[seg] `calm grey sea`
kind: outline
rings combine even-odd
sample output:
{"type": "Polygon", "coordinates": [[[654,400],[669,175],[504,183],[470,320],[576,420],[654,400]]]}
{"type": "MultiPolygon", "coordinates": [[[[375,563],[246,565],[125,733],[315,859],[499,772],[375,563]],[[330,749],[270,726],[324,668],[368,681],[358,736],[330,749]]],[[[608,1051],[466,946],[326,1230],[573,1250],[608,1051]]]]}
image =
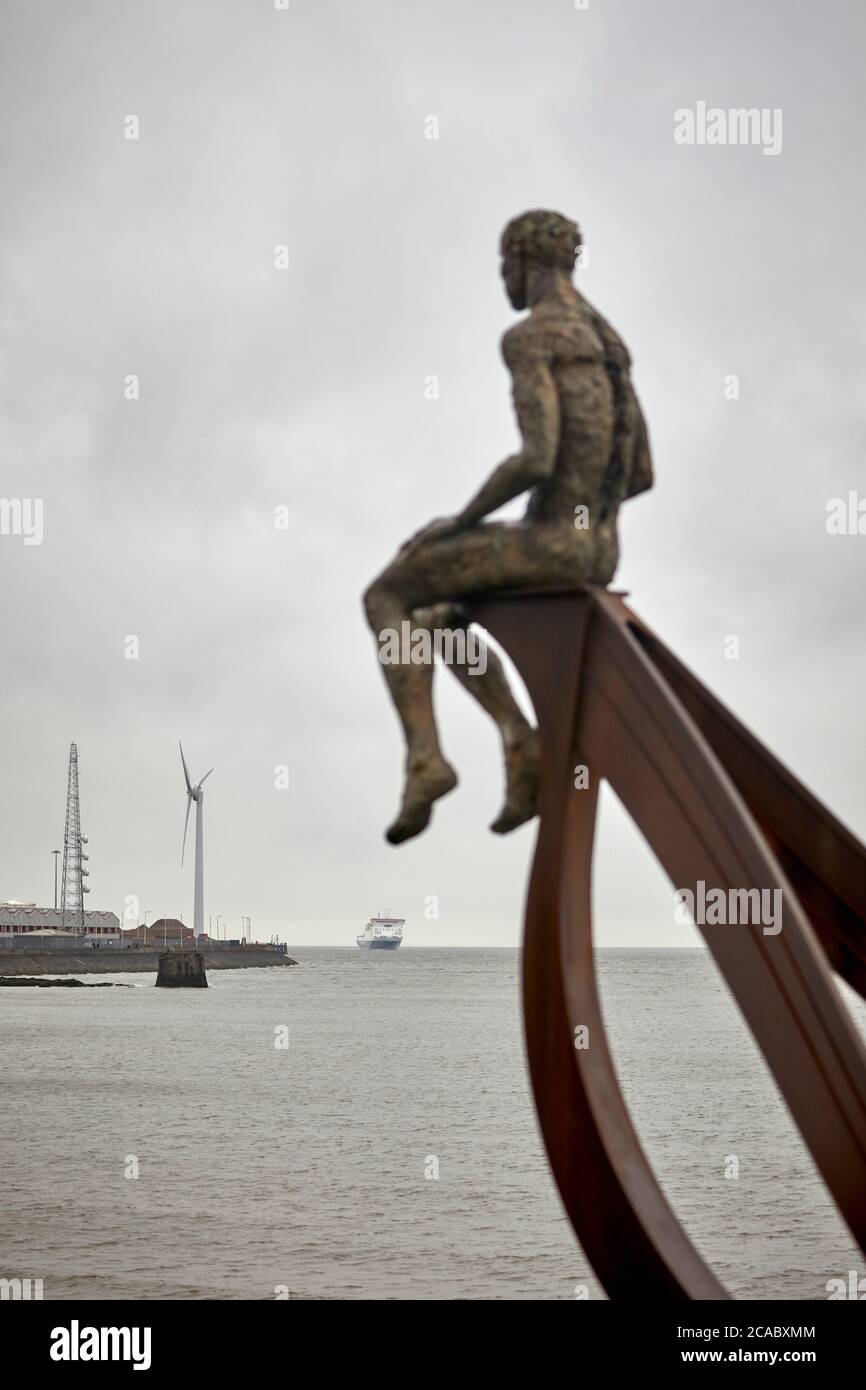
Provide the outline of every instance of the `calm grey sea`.
{"type": "MultiPolygon", "coordinates": [[[[0,990],[2,1117],[0,1121],[0,1276],[43,1278],[45,1298],[273,1298],[282,1287],[294,1298],[571,1299],[580,1284],[603,1296],[564,1218],[543,1154],[525,1075],[516,950],[414,950],[404,945],[396,954],[296,948],[299,969],[212,972],[209,991],[157,991],[152,976],[111,976],[135,987],[121,990],[0,990]]],[[[599,953],[604,1005],[622,1081],[661,1183],[699,1248],[731,1290],[742,1297],[824,1299],[826,1281],[863,1265],[821,1184],[728,994],[703,951],[608,951],[599,953]],[[740,1161],[737,1180],[723,1176],[730,1155],[740,1161]]]]}

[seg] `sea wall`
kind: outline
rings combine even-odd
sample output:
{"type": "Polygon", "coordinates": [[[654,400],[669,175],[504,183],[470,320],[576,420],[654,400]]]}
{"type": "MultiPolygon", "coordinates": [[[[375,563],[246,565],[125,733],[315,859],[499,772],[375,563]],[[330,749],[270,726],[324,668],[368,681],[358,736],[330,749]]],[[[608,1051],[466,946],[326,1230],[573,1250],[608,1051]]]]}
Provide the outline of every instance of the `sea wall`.
{"type": "MultiPolygon", "coordinates": [[[[0,975],[13,976],[60,975],[64,974],[157,973],[160,950],[128,950],[121,948],[106,948],[98,950],[70,951],[0,951],[0,975]]],[[[223,948],[203,953],[206,970],[296,966],[297,961],[266,946],[257,947],[253,945],[234,950],[223,948]]]]}

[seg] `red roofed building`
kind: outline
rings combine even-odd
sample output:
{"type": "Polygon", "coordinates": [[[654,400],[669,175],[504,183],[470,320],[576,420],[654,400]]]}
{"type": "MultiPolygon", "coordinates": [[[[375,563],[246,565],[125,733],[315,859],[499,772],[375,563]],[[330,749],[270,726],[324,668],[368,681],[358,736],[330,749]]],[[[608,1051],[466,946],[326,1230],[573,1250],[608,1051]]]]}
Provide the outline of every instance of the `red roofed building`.
{"type": "Polygon", "coordinates": [[[194,936],[193,929],[185,925],[177,919],[166,919],[160,918],[146,927],[143,925],[123,931],[124,941],[137,941],[156,946],[186,943],[193,943],[194,936]]]}

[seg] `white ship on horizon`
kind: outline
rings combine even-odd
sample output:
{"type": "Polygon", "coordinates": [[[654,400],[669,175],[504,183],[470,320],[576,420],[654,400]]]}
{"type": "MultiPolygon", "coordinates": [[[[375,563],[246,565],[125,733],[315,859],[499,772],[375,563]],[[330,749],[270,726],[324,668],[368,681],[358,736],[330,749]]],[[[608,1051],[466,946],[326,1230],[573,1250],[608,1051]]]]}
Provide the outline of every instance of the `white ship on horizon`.
{"type": "Polygon", "coordinates": [[[366,925],[363,931],[356,939],[357,946],[363,950],[377,949],[382,950],[396,950],[401,944],[403,927],[405,923],[405,919],[379,915],[371,918],[366,925]]]}

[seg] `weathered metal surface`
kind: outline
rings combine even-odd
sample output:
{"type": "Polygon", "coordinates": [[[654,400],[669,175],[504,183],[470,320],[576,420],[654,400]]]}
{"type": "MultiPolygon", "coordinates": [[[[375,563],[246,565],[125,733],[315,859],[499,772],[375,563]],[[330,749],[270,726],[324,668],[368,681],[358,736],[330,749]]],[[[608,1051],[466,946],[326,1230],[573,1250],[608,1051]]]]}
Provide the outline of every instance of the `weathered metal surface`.
{"type": "Polygon", "coordinates": [[[607,778],[677,887],[755,888],[782,891],[782,930],[770,936],[758,925],[699,926],[843,1215],[861,1245],[866,1244],[866,1052],[840,996],[814,932],[772,847],[777,843],[819,906],[821,931],[838,940],[838,904],[844,906],[849,955],[856,960],[857,885],[833,877],[841,857],[850,874],[864,851],[807,793],[791,797],[792,778],[686,673],[656,644],[649,656],[651,638],[618,597],[600,589],[577,593],[490,598],[474,603],[471,616],[490,630],[513,659],[536,706],[543,758],[541,820],[526,909],[524,953],[524,1012],[530,1070],[539,1118],[552,1168],[572,1225],[611,1298],[712,1299],[728,1296],[688,1240],[655,1180],[623,1100],[606,1040],[594,972],[590,900],[592,848],[599,783],[607,778]],[[574,789],[575,765],[590,767],[590,788],[574,789]],[[764,834],[737,785],[744,787],[772,838],[764,834]],[[574,1047],[575,1029],[589,1028],[589,1048],[574,1047]],[[823,827],[819,846],[804,843],[816,823],[823,827]],[[717,754],[732,761],[730,775],[717,754]]]}
{"type": "Polygon", "coordinates": [[[866,999],[866,849],[779,761],[770,754],[630,610],[621,605],[631,629],[656,668],[696,723],[748,806],[782,866],[810,920],[833,967],[855,989],[866,999]]]}

